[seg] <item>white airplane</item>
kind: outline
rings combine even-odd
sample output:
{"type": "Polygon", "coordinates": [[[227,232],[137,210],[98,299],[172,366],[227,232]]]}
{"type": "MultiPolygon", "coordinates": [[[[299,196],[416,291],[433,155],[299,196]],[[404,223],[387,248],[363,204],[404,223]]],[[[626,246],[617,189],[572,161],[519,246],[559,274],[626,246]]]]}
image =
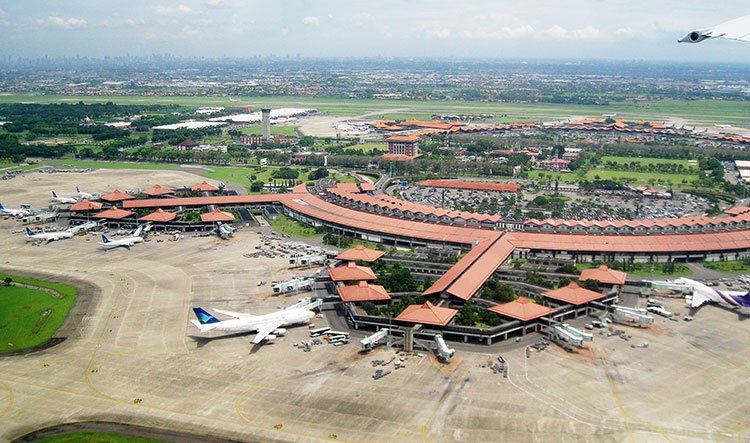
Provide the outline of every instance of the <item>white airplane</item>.
{"type": "Polygon", "coordinates": [[[692,287],[692,294],[686,296],[686,301],[689,307],[694,308],[699,307],[708,302],[712,302],[727,306],[736,309],[750,308],[750,293],[747,291],[722,291],[708,286],[702,283],[686,278],[677,278],[674,282],[692,287]]]}
{"type": "Polygon", "coordinates": [[[27,241],[33,241],[37,240],[44,241],[47,243],[53,241],[72,238],[74,234],[68,230],[64,231],[47,233],[45,232],[33,232],[30,228],[26,227],[26,231],[27,241]]]}
{"type": "Polygon", "coordinates": [[[76,191],[79,199],[87,199],[91,200],[95,198],[96,197],[92,194],[81,191],[77,185],[76,187],[76,191]]]}
{"type": "Polygon", "coordinates": [[[105,234],[102,234],[102,241],[100,244],[102,248],[106,250],[113,249],[119,247],[124,247],[129,249],[136,244],[141,243],[145,240],[141,236],[143,230],[143,226],[139,226],[133,234],[132,236],[120,239],[112,240],[108,238],[105,234]]]}
{"type": "Polygon", "coordinates": [[[0,202],[0,214],[3,214],[8,215],[14,217],[22,217],[29,214],[31,212],[26,209],[22,208],[16,209],[5,208],[0,202]]]}
{"type": "Polygon", "coordinates": [[[59,197],[53,190],[52,192],[52,196],[51,201],[56,203],[65,204],[73,204],[78,202],[78,200],[74,198],[70,197],[59,197]]]}
{"type": "Polygon", "coordinates": [[[231,333],[258,332],[251,343],[258,344],[264,341],[272,341],[278,336],[283,336],[287,331],[281,327],[306,323],[316,314],[304,306],[299,307],[294,306],[280,311],[258,316],[243,313],[214,309],[217,313],[233,317],[229,320],[220,320],[210,314],[200,307],[192,308],[198,320],[189,320],[203,333],[210,331],[218,331],[231,333]]]}
{"type": "Polygon", "coordinates": [[[723,23],[710,28],[701,29],[692,31],[677,42],[692,43],[698,43],[711,38],[719,38],[750,42],[750,15],[746,15],[723,23]]]}

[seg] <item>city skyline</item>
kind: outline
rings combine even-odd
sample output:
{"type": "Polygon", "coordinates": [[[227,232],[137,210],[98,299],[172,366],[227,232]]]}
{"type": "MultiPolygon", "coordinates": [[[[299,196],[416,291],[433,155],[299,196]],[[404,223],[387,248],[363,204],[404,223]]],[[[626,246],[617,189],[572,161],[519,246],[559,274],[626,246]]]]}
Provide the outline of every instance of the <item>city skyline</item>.
{"type": "Polygon", "coordinates": [[[409,3],[388,1],[378,3],[331,1],[268,3],[231,0],[106,2],[41,0],[21,3],[0,1],[0,37],[6,42],[0,56],[25,57],[89,56],[94,57],[169,53],[177,56],[234,57],[275,56],[330,57],[397,57],[436,58],[443,57],[549,59],[634,59],[692,61],[743,62],[749,59],[750,45],[729,41],[713,41],[699,45],[677,44],[676,40],[690,30],[714,25],[749,13],[744,3],[737,1],[724,2],[721,8],[698,1],[667,1],[655,5],[645,1],[565,2],[535,1],[521,5],[484,1],[474,1],[462,3],[414,1],[409,3]]]}

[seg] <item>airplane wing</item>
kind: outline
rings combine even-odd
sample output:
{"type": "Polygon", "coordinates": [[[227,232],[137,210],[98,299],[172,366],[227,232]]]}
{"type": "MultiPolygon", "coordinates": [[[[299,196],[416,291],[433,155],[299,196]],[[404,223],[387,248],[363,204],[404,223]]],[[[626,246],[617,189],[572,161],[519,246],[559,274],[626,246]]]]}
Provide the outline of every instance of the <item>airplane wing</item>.
{"type": "Polygon", "coordinates": [[[723,23],[710,28],[692,31],[678,42],[693,43],[697,43],[710,38],[720,38],[750,42],[750,15],[746,15],[723,23]]]}
{"type": "Polygon", "coordinates": [[[212,310],[220,314],[221,314],[236,318],[250,318],[254,317],[253,315],[245,313],[234,312],[234,311],[223,310],[212,308],[212,310]]]}
{"type": "Polygon", "coordinates": [[[271,332],[279,327],[284,323],[280,319],[279,321],[275,321],[262,324],[259,328],[255,337],[251,342],[253,344],[258,344],[262,342],[271,332]]]}
{"type": "Polygon", "coordinates": [[[709,297],[704,295],[697,291],[695,291],[692,296],[688,296],[689,298],[686,297],[686,301],[688,301],[690,307],[693,308],[699,307],[707,302],[712,301],[709,297]]]}

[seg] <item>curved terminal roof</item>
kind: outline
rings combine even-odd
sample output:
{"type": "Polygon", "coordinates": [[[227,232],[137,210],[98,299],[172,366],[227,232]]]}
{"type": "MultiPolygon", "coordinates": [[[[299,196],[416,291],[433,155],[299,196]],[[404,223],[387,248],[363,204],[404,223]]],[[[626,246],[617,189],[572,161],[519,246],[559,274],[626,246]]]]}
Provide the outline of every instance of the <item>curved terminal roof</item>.
{"type": "Polygon", "coordinates": [[[494,191],[507,192],[516,192],[522,187],[516,184],[502,183],[472,182],[453,180],[423,180],[416,183],[418,186],[463,189],[494,191]]]}

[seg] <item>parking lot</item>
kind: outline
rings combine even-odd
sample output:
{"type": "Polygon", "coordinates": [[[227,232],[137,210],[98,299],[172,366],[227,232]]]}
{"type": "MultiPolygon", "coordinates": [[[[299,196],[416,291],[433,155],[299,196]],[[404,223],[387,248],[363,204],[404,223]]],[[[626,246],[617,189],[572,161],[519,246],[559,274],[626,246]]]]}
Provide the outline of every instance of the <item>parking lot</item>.
{"type": "MultiPolygon", "coordinates": [[[[192,306],[263,314],[291,305],[304,295],[272,296],[270,286],[257,286],[258,281],[283,280],[315,271],[288,269],[288,257],[244,257],[263,241],[254,229],[241,229],[227,242],[214,237],[189,237],[171,243],[151,241],[128,250],[100,251],[91,235],[34,247],[26,244],[14,221],[0,221],[0,268],[6,272],[89,282],[93,287],[81,296],[93,300],[62,344],[48,350],[20,357],[0,357],[0,440],[12,439],[43,426],[82,420],[117,421],[249,441],[547,441],[742,440],[746,438],[750,350],[747,326],[736,314],[710,305],[701,309],[692,322],[659,319],[647,330],[628,329],[632,341],[597,335],[585,350],[570,354],[554,346],[525,358],[524,347],[539,337],[482,349],[455,346],[458,353],[450,365],[441,364],[425,352],[404,357],[404,367],[380,366],[392,372],[375,381],[372,360],[390,361],[396,353],[381,348],[368,355],[360,354],[356,340],[346,346],[315,345],[309,353],[293,345],[309,339],[307,326],[292,328],[274,343],[254,348],[249,342],[253,335],[203,340],[189,321],[192,306]],[[493,373],[488,362],[494,361],[500,353],[509,364],[509,378],[493,373]],[[632,348],[631,343],[649,342],[648,348],[632,348]]],[[[36,195],[46,196],[56,176],[27,183],[21,178],[0,182],[0,196],[22,183],[27,189],[20,200],[33,203],[36,195]]],[[[666,307],[674,312],[686,311],[679,300],[665,300],[666,307]]],[[[149,180],[163,184],[166,178],[150,171],[149,180]]],[[[115,184],[127,179],[125,170],[122,177],[106,176],[115,184]]],[[[325,325],[324,318],[315,318],[316,327],[325,325]]],[[[68,175],[71,184],[84,179],[68,175]]],[[[95,191],[105,187],[87,181],[95,191]]],[[[180,175],[175,180],[200,181],[180,175]]],[[[137,175],[128,186],[139,186],[137,175]]]]}

